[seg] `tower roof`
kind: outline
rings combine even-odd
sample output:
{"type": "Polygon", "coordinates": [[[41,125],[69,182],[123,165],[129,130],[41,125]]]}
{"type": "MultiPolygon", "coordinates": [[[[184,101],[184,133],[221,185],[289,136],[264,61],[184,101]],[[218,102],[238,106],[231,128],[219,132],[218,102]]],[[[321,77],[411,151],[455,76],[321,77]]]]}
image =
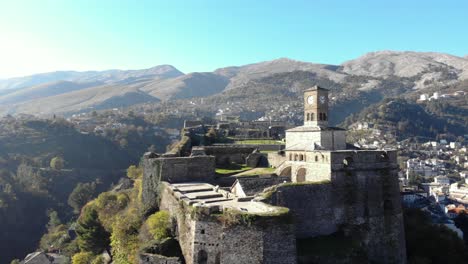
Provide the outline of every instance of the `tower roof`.
{"type": "Polygon", "coordinates": [[[330,90],[317,86],[319,85],[316,85],[310,88],[305,90],[306,91],[313,91],[317,90],[328,91],[330,90]]]}

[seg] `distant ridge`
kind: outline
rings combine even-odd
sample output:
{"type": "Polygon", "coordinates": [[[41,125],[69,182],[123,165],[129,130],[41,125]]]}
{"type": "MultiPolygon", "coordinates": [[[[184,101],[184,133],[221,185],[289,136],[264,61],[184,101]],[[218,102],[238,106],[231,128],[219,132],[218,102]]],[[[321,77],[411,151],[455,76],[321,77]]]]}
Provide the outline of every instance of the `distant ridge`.
{"type": "Polygon", "coordinates": [[[0,80],[0,90],[5,89],[17,89],[51,82],[62,81],[85,82],[101,82],[105,83],[121,81],[130,78],[140,77],[163,78],[173,78],[184,74],[171,65],[160,65],[148,69],[138,70],[116,70],[94,71],[86,71],[82,72],[74,71],[59,71],[46,73],[42,73],[29,76],[12,78],[8,79],[0,80]]]}
{"type": "MultiPolygon", "coordinates": [[[[468,58],[441,53],[429,52],[395,51],[384,50],[368,53],[339,65],[334,65],[304,62],[287,58],[282,58],[239,66],[231,66],[217,69],[212,72],[196,72],[185,74],[170,65],[162,65],[140,70],[116,70],[79,72],[73,71],[63,71],[39,74],[24,77],[0,80],[0,114],[7,114],[23,113],[44,115],[57,114],[67,114],[111,107],[123,107],[144,102],[157,102],[161,100],[187,99],[195,97],[209,97],[215,95],[230,97],[239,89],[247,89],[257,96],[262,96],[269,92],[298,93],[307,83],[324,85],[337,91],[345,91],[350,94],[368,93],[373,99],[390,95],[401,95],[418,91],[453,86],[468,79],[468,58]]],[[[337,97],[340,101],[341,96],[346,97],[344,93],[337,97]]]]}

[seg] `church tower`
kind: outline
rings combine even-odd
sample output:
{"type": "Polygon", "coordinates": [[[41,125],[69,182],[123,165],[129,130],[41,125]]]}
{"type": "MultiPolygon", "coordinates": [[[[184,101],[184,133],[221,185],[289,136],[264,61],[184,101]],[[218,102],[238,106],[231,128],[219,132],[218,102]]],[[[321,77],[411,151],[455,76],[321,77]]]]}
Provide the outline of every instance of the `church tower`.
{"type": "Polygon", "coordinates": [[[314,86],[304,92],[304,126],[323,127],[328,127],[328,94],[329,90],[322,88],[318,86],[314,86]]]}

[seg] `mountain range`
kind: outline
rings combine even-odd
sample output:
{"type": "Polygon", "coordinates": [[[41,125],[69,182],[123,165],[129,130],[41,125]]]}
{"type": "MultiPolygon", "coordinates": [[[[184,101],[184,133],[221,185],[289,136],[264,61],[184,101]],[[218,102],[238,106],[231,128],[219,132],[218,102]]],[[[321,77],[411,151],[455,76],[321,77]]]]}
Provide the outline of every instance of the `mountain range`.
{"type": "MultiPolygon", "coordinates": [[[[459,57],[443,53],[425,52],[378,51],[369,53],[338,65],[331,65],[305,62],[284,58],[240,66],[233,66],[218,69],[212,72],[197,72],[185,74],[170,65],[163,65],[141,70],[116,70],[77,72],[73,71],[63,71],[39,74],[23,77],[0,80],[0,114],[15,114],[22,113],[48,116],[52,114],[66,115],[96,110],[130,106],[135,104],[201,97],[229,95],[240,89],[250,89],[253,95],[258,84],[272,76],[281,76],[277,78],[293,78],[286,73],[303,72],[319,83],[326,83],[333,88],[336,95],[359,93],[386,95],[406,95],[441,89],[448,89],[468,79],[468,57],[459,57]]],[[[290,79],[288,89],[292,91],[303,84],[303,80],[299,81],[301,85],[290,79]]],[[[264,93],[269,91],[257,91],[264,93]]]]}

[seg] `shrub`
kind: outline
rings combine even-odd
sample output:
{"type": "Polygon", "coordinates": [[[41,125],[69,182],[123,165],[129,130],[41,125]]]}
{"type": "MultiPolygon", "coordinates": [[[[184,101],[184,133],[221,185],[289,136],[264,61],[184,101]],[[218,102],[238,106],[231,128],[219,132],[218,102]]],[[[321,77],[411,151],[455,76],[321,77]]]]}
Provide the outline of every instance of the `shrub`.
{"type": "Polygon", "coordinates": [[[104,257],[103,259],[102,255],[99,255],[95,257],[91,263],[92,264],[104,264],[104,257]]]}
{"type": "Polygon", "coordinates": [[[57,156],[57,157],[52,158],[50,162],[50,167],[53,169],[58,170],[62,170],[64,167],[65,162],[63,158],[57,156]]]}
{"type": "Polygon", "coordinates": [[[138,241],[138,237],[139,231],[141,224],[141,217],[138,212],[136,208],[130,206],[125,212],[116,216],[112,226],[111,245],[112,249],[112,253],[113,259],[115,263],[136,263],[136,256],[139,246],[138,241]]]}
{"type": "Polygon", "coordinates": [[[93,254],[90,252],[82,252],[75,254],[72,258],[72,264],[90,264],[93,259],[93,254]]]}
{"type": "Polygon", "coordinates": [[[170,216],[168,212],[166,211],[159,211],[152,215],[147,219],[146,223],[148,227],[148,231],[150,232],[154,239],[160,241],[170,236],[170,216]]]}
{"type": "Polygon", "coordinates": [[[134,180],[142,177],[143,173],[143,169],[134,165],[131,165],[127,170],[127,175],[130,179],[134,179],[134,180]]]}

